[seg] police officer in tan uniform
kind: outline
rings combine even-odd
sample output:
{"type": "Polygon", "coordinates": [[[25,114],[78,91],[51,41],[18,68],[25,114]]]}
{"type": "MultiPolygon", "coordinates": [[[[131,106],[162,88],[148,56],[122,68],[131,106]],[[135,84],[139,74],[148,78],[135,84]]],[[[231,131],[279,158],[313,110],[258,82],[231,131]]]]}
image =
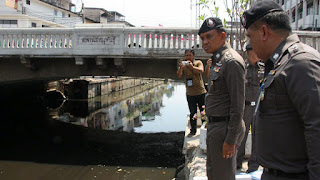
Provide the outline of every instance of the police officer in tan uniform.
{"type": "Polygon", "coordinates": [[[247,30],[247,34],[253,49],[256,53],[265,63],[265,78],[260,88],[261,90],[259,97],[255,127],[256,152],[258,163],[264,167],[261,180],[278,180],[299,179],[320,180],[320,55],[318,51],[300,41],[297,35],[292,33],[289,17],[275,1],[263,1],[253,5],[249,10],[245,11],[242,17],[242,24],[247,30]]]}
{"type": "MultiPolygon", "coordinates": [[[[250,44],[246,44],[246,50],[248,57],[246,64],[246,70],[245,93],[245,105],[244,116],[243,118],[245,122],[246,130],[243,140],[238,150],[237,157],[237,169],[241,169],[243,161],[245,154],[245,147],[248,135],[253,118],[257,100],[259,95],[259,91],[260,83],[264,76],[264,65],[253,50],[250,44]]],[[[252,142],[250,159],[248,161],[248,168],[246,172],[248,173],[258,170],[259,165],[256,160],[255,152],[255,148],[254,141],[250,141],[252,142]]],[[[252,133],[251,135],[252,139],[254,138],[252,133]]]]}
{"type": "Polygon", "coordinates": [[[207,133],[207,175],[209,180],[235,180],[236,164],[236,149],[241,143],[245,129],[244,121],[242,120],[245,100],[245,66],[243,58],[225,41],[226,33],[224,28],[220,19],[211,17],[204,21],[198,33],[202,41],[202,46],[205,51],[213,54],[212,59],[207,61],[206,73],[209,77],[208,84],[208,91],[205,98],[205,105],[206,115],[208,116],[207,133]]]}

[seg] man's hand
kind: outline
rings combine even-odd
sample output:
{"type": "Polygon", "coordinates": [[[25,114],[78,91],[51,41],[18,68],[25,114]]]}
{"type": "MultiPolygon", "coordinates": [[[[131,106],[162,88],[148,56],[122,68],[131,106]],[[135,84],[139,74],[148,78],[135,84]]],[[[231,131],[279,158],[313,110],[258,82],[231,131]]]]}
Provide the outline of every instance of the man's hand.
{"type": "Polygon", "coordinates": [[[190,69],[194,69],[192,68],[194,67],[192,62],[188,61],[188,65],[186,66],[190,69]]]}
{"type": "Polygon", "coordinates": [[[210,69],[212,65],[212,59],[208,59],[207,62],[206,69],[205,70],[205,74],[208,79],[210,74],[210,69]]]}
{"type": "Polygon", "coordinates": [[[207,68],[209,68],[210,69],[212,65],[212,59],[208,59],[207,62],[207,68]]]}
{"type": "Polygon", "coordinates": [[[222,153],[223,158],[227,158],[227,159],[232,157],[235,153],[235,149],[236,145],[231,145],[225,142],[224,141],[223,148],[223,155],[222,153]]]}
{"type": "Polygon", "coordinates": [[[181,70],[184,66],[182,63],[183,60],[180,60],[179,63],[179,67],[181,70]]]}

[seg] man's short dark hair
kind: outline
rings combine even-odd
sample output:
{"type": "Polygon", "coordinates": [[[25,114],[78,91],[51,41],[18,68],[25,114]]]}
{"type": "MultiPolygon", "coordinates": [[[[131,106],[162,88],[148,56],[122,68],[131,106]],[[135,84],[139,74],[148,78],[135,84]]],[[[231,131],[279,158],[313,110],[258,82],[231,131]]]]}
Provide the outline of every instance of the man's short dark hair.
{"type": "Polygon", "coordinates": [[[290,26],[290,21],[289,17],[286,12],[282,11],[275,11],[277,12],[272,12],[267,14],[257,21],[256,23],[262,22],[267,24],[273,31],[281,30],[282,31],[286,31],[291,33],[292,31],[291,24],[290,26]]]}
{"type": "Polygon", "coordinates": [[[193,49],[186,49],[185,51],[185,55],[187,52],[191,52],[194,56],[195,54],[195,53],[193,49]]]}
{"type": "Polygon", "coordinates": [[[226,33],[225,29],[216,29],[217,33],[222,34],[220,33],[224,32],[226,33]]]}

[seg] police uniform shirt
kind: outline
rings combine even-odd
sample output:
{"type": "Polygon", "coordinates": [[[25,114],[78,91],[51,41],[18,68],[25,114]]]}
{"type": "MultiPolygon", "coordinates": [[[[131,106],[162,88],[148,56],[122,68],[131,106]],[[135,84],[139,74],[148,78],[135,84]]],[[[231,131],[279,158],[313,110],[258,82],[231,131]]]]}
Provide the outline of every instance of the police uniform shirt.
{"type": "Polygon", "coordinates": [[[229,44],[225,44],[212,56],[213,64],[210,71],[209,80],[208,85],[213,84],[207,88],[209,88],[205,98],[206,110],[207,116],[229,116],[230,118],[227,129],[228,131],[225,142],[229,144],[236,144],[242,140],[238,140],[242,130],[242,121],[244,106],[245,96],[244,98],[245,84],[245,64],[243,59],[236,51],[231,48],[229,44]]]}
{"type": "Polygon", "coordinates": [[[266,70],[268,64],[272,64],[273,66],[266,76],[263,91],[264,97],[260,104],[256,125],[256,149],[258,162],[264,167],[281,170],[287,173],[298,173],[305,172],[308,168],[310,179],[316,179],[320,177],[320,57],[319,52],[308,46],[300,42],[298,36],[294,34],[288,37],[281,43],[273,54],[266,63],[266,70]]]}
{"type": "Polygon", "coordinates": [[[246,105],[256,106],[255,105],[258,98],[259,94],[260,81],[264,78],[264,65],[262,62],[258,62],[253,65],[252,66],[248,60],[246,62],[246,71],[245,90],[245,95],[246,105]]]}

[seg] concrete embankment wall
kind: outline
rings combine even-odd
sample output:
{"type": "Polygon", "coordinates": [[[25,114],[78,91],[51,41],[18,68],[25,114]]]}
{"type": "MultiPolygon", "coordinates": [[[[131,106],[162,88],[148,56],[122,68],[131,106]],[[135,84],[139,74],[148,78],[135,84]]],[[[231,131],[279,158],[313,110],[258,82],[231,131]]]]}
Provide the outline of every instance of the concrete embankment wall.
{"type": "Polygon", "coordinates": [[[93,98],[97,96],[105,95],[110,93],[124,90],[139,86],[146,85],[149,87],[154,87],[158,85],[162,84],[166,81],[163,79],[145,78],[123,77],[116,77],[118,78],[110,77],[97,78],[87,77],[80,77],[82,78],[71,79],[67,81],[61,80],[48,83],[47,89],[57,89],[61,91],[70,99],[88,99],[93,98]]]}

